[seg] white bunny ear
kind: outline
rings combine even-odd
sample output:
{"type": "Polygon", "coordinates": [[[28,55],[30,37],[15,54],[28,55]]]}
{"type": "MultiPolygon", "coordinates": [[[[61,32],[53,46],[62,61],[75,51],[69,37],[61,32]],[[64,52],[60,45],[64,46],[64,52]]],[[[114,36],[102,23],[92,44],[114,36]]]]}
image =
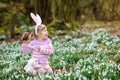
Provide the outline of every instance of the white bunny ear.
{"type": "Polygon", "coordinates": [[[30,15],[36,24],[37,24],[38,21],[36,16],[32,13],[30,13],[30,15]]]}
{"type": "Polygon", "coordinates": [[[42,21],[40,16],[37,14],[36,13],[36,17],[33,13],[30,13],[30,14],[32,18],[36,24],[35,29],[35,33],[37,36],[37,29],[38,25],[41,25],[42,21]]]}
{"type": "Polygon", "coordinates": [[[42,22],[42,21],[41,17],[37,14],[36,15],[37,19],[37,23],[39,26],[42,22]]]}

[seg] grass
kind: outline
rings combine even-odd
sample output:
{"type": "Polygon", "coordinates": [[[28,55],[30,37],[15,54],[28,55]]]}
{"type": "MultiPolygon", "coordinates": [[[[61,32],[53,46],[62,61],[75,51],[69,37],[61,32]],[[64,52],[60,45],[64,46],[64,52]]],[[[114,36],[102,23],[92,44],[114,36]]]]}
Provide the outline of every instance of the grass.
{"type": "Polygon", "coordinates": [[[27,74],[23,69],[27,62],[30,58],[31,54],[26,55],[26,56],[22,53],[21,49],[21,45],[19,42],[7,43],[3,42],[0,46],[0,79],[3,80],[118,80],[120,75],[120,39],[116,36],[111,36],[107,30],[103,29],[98,29],[91,33],[87,32],[83,32],[79,30],[75,32],[70,36],[71,35],[65,35],[62,39],[57,36],[52,38],[52,42],[55,50],[54,51],[53,55],[50,56],[49,59],[50,64],[54,71],[57,68],[61,69],[66,68],[67,72],[61,71],[58,74],[54,73],[51,75],[46,73],[44,74],[39,74],[34,76],[30,75],[27,74]]]}

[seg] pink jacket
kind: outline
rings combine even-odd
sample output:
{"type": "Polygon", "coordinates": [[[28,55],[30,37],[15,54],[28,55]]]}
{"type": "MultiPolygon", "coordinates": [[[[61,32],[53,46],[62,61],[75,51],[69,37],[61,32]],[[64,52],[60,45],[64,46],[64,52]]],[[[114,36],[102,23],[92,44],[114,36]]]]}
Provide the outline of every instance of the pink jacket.
{"type": "Polygon", "coordinates": [[[37,40],[36,39],[32,41],[28,44],[24,44],[23,42],[22,46],[22,50],[24,54],[26,54],[32,51],[32,58],[34,58],[38,59],[39,64],[49,64],[48,61],[49,54],[50,56],[53,52],[53,49],[52,44],[50,39],[49,38],[47,39],[43,42],[41,42],[37,40]],[[42,48],[39,50],[37,50],[36,47],[39,46],[42,48]]]}

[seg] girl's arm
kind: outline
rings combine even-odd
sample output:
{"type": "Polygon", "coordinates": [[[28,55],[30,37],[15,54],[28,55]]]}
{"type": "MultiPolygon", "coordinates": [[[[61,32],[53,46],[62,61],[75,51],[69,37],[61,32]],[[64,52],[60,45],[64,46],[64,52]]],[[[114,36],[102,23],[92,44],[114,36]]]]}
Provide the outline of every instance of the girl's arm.
{"type": "Polygon", "coordinates": [[[31,49],[28,45],[28,44],[23,43],[22,46],[22,52],[25,54],[29,53],[31,50],[31,49]]]}
{"type": "Polygon", "coordinates": [[[46,54],[51,55],[53,52],[53,48],[54,47],[50,46],[46,48],[41,47],[40,51],[42,55],[43,54],[46,54]]]}
{"type": "Polygon", "coordinates": [[[53,52],[53,48],[52,43],[50,39],[48,39],[48,44],[49,42],[48,47],[43,48],[45,47],[41,47],[37,48],[40,52],[40,54],[44,54],[51,55],[53,52]]]}
{"type": "Polygon", "coordinates": [[[23,43],[22,46],[22,51],[25,55],[26,54],[32,51],[33,50],[38,51],[36,49],[32,44],[32,42],[28,43],[30,44],[23,43]]]}
{"type": "Polygon", "coordinates": [[[22,46],[22,52],[25,54],[29,53],[31,51],[29,46],[28,45],[28,39],[29,33],[28,32],[24,32],[21,38],[22,46]]]}

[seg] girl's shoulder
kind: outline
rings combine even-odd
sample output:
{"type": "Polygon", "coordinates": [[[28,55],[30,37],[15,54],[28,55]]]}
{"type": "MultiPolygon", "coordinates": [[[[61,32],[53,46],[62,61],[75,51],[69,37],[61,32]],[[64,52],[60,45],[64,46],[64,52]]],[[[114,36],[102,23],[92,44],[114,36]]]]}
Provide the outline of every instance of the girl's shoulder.
{"type": "Polygon", "coordinates": [[[51,41],[51,39],[49,38],[46,39],[49,41],[51,41]]]}
{"type": "Polygon", "coordinates": [[[37,41],[36,40],[32,40],[29,44],[31,45],[35,45],[37,41]]]}
{"type": "Polygon", "coordinates": [[[52,39],[48,38],[43,42],[41,42],[37,40],[36,39],[31,41],[29,44],[33,46],[38,45],[43,45],[51,43],[51,40],[52,39]]]}
{"type": "Polygon", "coordinates": [[[51,43],[51,39],[49,38],[47,38],[47,42],[51,43]]]}

